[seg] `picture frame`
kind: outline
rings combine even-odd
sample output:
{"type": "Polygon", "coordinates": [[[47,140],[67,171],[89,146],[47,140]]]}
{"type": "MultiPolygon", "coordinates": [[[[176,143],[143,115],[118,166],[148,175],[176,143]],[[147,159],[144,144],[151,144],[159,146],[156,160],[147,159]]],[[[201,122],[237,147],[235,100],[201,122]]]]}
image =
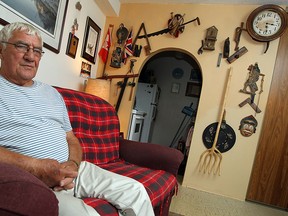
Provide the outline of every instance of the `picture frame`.
{"type": "Polygon", "coordinates": [[[176,93],[177,95],[180,91],[180,83],[172,83],[171,92],[172,93],[176,93]]]}
{"type": "Polygon", "coordinates": [[[185,96],[194,97],[200,97],[202,85],[200,84],[202,83],[188,82],[187,83],[186,89],[185,96]]]}
{"type": "Polygon", "coordinates": [[[99,40],[101,31],[100,27],[88,16],[86,22],[85,32],[83,40],[82,53],[82,57],[88,61],[94,64],[95,64],[96,60],[96,55],[98,47],[99,40]]]}
{"type": "Polygon", "coordinates": [[[69,0],[61,0],[58,5],[50,7],[46,7],[42,0],[26,1],[22,1],[20,0],[16,1],[4,0],[0,0],[0,12],[1,16],[0,20],[0,24],[3,25],[14,22],[24,22],[30,24],[38,29],[41,33],[43,41],[43,46],[48,49],[58,54],[60,52],[60,48],[66,15],[68,3],[69,0]],[[24,9],[29,6],[29,11],[24,9]],[[38,5],[40,9],[36,8],[36,4],[38,5]],[[22,5],[25,4],[25,7],[22,5]],[[47,14],[51,14],[50,16],[47,14]]]}
{"type": "Polygon", "coordinates": [[[90,64],[86,62],[82,61],[81,68],[80,76],[86,78],[90,78],[91,74],[91,64],[90,64]]]}
{"type": "Polygon", "coordinates": [[[71,57],[75,59],[75,58],[77,51],[79,40],[79,38],[75,36],[75,35],[70,32],[69,35],[66,51],[66,54],[71,57]]]}
{"type": "Polygon", "coordinates": [[[199,69],[196,69],[192,68],[191,71],[190,76],[190,80],[194,82],[200,82],[202,81],[201,72],[199,69]]]}

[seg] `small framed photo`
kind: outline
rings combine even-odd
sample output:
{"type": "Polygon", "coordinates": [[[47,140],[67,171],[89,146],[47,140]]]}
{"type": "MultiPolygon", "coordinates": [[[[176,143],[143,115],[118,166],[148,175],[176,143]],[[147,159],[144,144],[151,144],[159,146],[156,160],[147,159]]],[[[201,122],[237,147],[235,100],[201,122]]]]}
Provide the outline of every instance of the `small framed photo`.
{"type": "Polygon", "coordinates": [[[201,87],[201,83],[189,82],[188,82],[186,87],[186,91],[185,96],[196,97],[200,97],[201,89],[202,85],[201,87]]]}
{"type": "Polygon", "coordinates": [[[96,56],[98,45],[101,30],[100,27],[89,17],[87,17],[85,31],[83,44],[82,51],[82,57],[87,60],[94,64],[95,64],[96,56]]]}
{"type": "Polygon", "coordinates": [[[201,75],[201,71],[198,69],[196,69],[192,68],[191,71],[190,76],[190,80],[194,82],[201,82],[202,80],[201,75]]]}
{"type": "Polygon", "coordinates": [[[74,34],[70,33],[69,34],[68,43],[67,45],[66,54],[71,57],[74,58],[75,58],[77,51],[78,44],[79,40],[79,38],[77,38],[74,34]]]}
{"type": "Polygon", "coordinates": [[[177,93],[178,94],[180,90],[180,84],[178,83],[172,83],[171,92],[173,93],[177,93]]]}
{"type": "Polygon", "coordinates": [[[80,76],[85,78],[89,78],[91,74],[91,64],[82,61],[81,68],[80,76]]]}

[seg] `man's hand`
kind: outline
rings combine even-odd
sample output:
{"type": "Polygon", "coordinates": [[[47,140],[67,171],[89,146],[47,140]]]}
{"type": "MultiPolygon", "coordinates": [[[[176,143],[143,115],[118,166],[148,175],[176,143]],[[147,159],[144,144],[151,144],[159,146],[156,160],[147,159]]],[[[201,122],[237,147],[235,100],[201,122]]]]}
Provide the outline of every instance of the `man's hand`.
{"type": "Polygon", "coordinates": [[[61,180],[59,186],[54,187],[53,190],[56,191],[66,190],[71,189],[74,187],[74,183],[73,180],[77,177],[78,173],[78,166],[72,161],[68,161],[63,163],[62,162],[60,171],[64,176],[65,174],[65,178],[61,180]]]}
{"type": "Polygon", "coordinates": [[[78,175],[77,169],[75,164],[73,168],[73,162],[66,162],[62,164],[55,160],[49,159],[36,159],[34,160],[32,168],[31,173],[37,177],[42,181],[48,186],[52,188],[56,187],[60,187],[63,189],[70,189],[74,187],[73,181],[76,176],[78,175]]]}

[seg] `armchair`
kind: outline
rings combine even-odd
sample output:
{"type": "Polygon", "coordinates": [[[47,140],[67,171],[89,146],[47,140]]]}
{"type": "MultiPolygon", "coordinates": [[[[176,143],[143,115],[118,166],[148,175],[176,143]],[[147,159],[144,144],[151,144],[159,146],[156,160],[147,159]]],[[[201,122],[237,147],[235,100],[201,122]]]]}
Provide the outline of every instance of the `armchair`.
{"type": "MultiPolygon", "coordinates": [[[[114,109],[110,104],[98,97],[78,91],[63,88],[55,87],[63,97],[66,105],[73,130],[80,142],[83,150],[83,160],[93,163],[102,168],[134,179],[143,184],[150,198],[156,216],[160,215],[164,216],[168,216],[171,199],[177,190],[177,182],[176,177],[179,166],[183,159],[183,154],[178,150],[154,144],[136,142],[120,138],[119,123],[118,117],[114,109]]],[[[39,216],[37,215],[50,216],[58,215],[58,202],[53,192],[42,182],[31,174],[14,166],[0,163],[0,189],[1,193],[0,204],[0,215],[11,216],[20,215],[39,216]],[[37,199],[37,205],[34,204],[37,199]]],[[[101,215],[118,216],[118,210],[105,200],[96,198],[83,198],[84,202],[94,208],[101,215]]]]}
{"type": "MultiPolygon", "coordinates": [[[[56,87],[62,96],[66,104],[73,130],[80,142],[83,150],[83,159],[109,171],[133,178],[143,184],[147,191],[154,208],[155,215],[168,215],[171,199],[177,189],[177,181],[176,177],[179,166],[183,159],[183,154],[178,150],[155,144],[143,143],[127,140],[120,137],[120,131],[119,120],[114,108],[107,102],[96,96],[78,91],[56,87]]],[[[110,204],[104,200],[93,198],[84,198],[84,202],[96,209],[99,214],[104,215],[118,215],[116,209],[110,204]]]]}

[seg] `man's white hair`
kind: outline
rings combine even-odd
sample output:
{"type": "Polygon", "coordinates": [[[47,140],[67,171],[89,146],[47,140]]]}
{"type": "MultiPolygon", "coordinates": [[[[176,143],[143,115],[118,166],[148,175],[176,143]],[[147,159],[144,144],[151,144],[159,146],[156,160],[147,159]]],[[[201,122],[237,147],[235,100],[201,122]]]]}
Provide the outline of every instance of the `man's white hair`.
{"type": "MultiPolygon", "coordinates": [[[[41,34],[38,29],[37,29],[33,26],[29,24],[20,22],[14,22],[16,23],[12,23],[5,26],[0,30],[0,41],[6,42],[13,36],[13,32],[16,31],[22,31],[30,35],[34,35],[38,37],[42,44],[42,39],[41,34]]],[[[2,43],[2,47],[4,48],[6,47],[6,43],[2,43]]]]}

